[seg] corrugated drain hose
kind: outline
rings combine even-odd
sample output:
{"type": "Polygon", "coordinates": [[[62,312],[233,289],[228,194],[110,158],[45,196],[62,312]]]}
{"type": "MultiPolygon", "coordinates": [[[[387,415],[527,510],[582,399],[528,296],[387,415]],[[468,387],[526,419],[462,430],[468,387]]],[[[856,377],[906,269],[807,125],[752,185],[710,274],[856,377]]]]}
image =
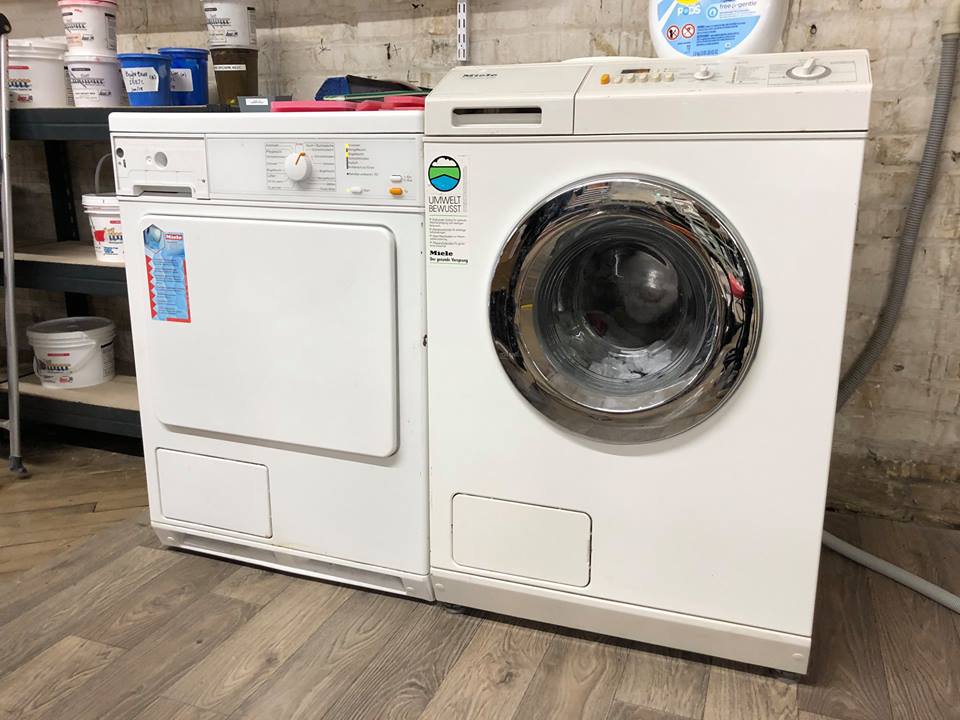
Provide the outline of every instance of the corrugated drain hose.
{"type": "MultiPolygon", "coordinates": [[[[952,101],[956,67],[960,45],[960,0],[953,0],[946,12],[942,28],[942,43],[941,60],[932,115],[922,158],[899,244],[887,294],[871,337],[840,382],[837,407],[838,411],[846,403],[874,365],[889,342],[900,315],[909,283],[911,267],[922,222],[935,179],[940,151],[952,101]]],[[[882,559],[872,555],[824,531],[822,544],[838,553],[923,595],[960,614],[960,597],[882,559]]]]}

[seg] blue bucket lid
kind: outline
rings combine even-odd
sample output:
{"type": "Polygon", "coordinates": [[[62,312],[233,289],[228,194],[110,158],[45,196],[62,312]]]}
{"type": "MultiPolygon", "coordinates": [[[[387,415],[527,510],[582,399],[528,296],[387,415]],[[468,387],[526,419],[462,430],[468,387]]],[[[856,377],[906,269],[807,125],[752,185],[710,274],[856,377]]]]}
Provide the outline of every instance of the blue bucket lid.
{"type": "Polygon", "coordinates": [[[207,49],[191,48],[165,47],[167,48],[160,48],[158,52],[162,55],[167,56],[178,56],[194,58],[206,58],[209,53],[207,49]]]}
{"type": "Polygon", "coordinates": [[[143,53],[121,53],[116,56],[120,61],[129,60],[139,60],[153,62],[169,62],[170,58],[159,54],[143,53]]]}

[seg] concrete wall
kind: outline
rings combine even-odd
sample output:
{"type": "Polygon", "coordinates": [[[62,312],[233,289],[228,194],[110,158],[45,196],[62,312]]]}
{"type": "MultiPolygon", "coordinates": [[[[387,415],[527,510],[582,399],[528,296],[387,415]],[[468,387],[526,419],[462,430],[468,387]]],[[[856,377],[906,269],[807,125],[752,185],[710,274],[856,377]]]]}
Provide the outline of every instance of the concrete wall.
{"type": "MultiPolygon", "coordinates": [[[[886,515],[960,525],[960,317],[960,108],[952,121],[941,164],[943,175],[929,211],[904,317],[892,347],[838,420],[831,485],[831,505],[886,515]]],[[[846,361],[850,360],[867,337],[884,293],[886,278],[922,148],[939,58],[938,19],[942,3],[923,0],[807,0],[793,2],[784,34],[786,50],[867,47],[873,59],[875,92],[848,315],[846,361]]],[[[325,76],[347,72],[410,80],[430,86],[455,62],[455,0],[259,0],[261,91],[310,98],[325,76]]],[[[472,58],[475,63],[546,61],[584,55],[651,54],[646,24],[647,3],[636,0],[472,0],[472,58]]],[[[121,0],[121,50],[142,50],[168,45],[205,45],[200,0],[121,0]]],[[[58,18],[54,0],[7,0],[4,8],[14,23],[16,36],[56,33],[58,18]]],[[[43,173],[34,149],[17,165],[25,172],[16,203],[24,224],[49,211],[37,181],[43,173]]],[[[96,149],[74,151],[92,160],[96,149]]]]}

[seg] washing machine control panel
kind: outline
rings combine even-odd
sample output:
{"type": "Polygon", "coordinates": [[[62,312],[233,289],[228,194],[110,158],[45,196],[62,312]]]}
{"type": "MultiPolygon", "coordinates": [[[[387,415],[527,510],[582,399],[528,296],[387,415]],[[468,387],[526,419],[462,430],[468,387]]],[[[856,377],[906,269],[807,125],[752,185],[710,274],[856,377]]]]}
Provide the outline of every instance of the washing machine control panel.
{"type": "Polygon", "coordinates": [[[275,136],[211,137],[206,140],[211,197],[321,203],[380,204],[422,204],[422,155],[420,143],[413,138],[306,136],[301,137],[275,136]]]}

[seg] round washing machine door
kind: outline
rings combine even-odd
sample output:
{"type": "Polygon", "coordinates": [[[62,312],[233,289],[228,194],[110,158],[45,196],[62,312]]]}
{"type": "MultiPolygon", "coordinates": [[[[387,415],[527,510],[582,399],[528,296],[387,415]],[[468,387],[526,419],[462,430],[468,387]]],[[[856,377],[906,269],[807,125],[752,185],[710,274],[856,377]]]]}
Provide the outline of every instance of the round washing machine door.
{"type": "Polygon", "coordinates": [[[746,374],[756,350],[761,322],[760,291],[753,263],[742,240],[730,223],[703,198],[677,185],[654,177],[617,175],[594,178],[566,187],[547,198],[515,227],[504,246],[493,276],[490,299],[491,328],[498,356],[513,384],[532,405],[556,424],[588,438],[615,443],[641,443],[670,437],[694,427],[716,411],[732,394],[746,374]]]}

